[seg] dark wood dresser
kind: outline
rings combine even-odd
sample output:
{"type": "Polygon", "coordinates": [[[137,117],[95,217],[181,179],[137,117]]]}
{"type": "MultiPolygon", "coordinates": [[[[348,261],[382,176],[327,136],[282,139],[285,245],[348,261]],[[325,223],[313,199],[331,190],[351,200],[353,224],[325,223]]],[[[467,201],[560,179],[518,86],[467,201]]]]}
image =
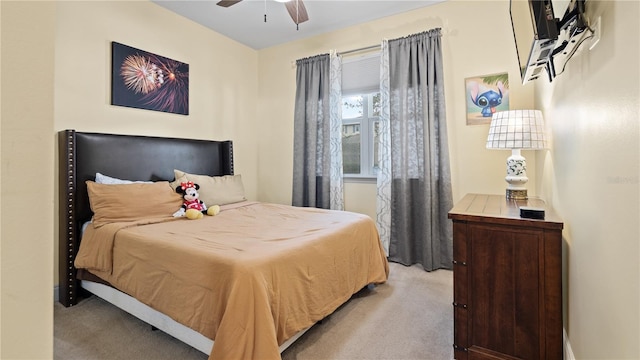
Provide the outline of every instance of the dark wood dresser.
{"type": "Polygon", "coordinates": [[[509,200],[503,195],[468,194],[448,213],[453,222],[454,302],[454,357],[459,360],[494,359],[563,359],[562,322],[562,221],[541,199],[509,200]],[[545,209],[545,220],[539,220],[520,218],[520,206],[525,206],[545,209]]]}

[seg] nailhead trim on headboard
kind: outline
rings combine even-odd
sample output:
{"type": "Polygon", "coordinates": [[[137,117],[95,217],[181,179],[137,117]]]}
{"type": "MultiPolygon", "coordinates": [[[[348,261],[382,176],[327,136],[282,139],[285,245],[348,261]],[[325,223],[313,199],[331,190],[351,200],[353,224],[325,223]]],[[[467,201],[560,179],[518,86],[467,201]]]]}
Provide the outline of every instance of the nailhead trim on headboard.
{"type": "Polygon", "coordinates": [[[65,220],[60,222],[60,224],[66,224],[60,231],[59,246],[60,250],[59,259],[61,263],[59,275],[60,287],[60,302],[65,306],[71,306],[77,304],[77,298],[78,284],[76,278],[76,270],[73,263],[77,249],[76,224],[74,207],[75,205],[74,190],[76,186],[76,177],[74,165],[75,155],[75,131],[71,130],[67,130],[60,133],[60,156],[67,160],[65,163],[61,162],[60,177],[59,181],[63,184],[67,184],[64,190],[60,189],[60,200],[67,204],[66,209],[62,207],[59,215],[65,220]]]}

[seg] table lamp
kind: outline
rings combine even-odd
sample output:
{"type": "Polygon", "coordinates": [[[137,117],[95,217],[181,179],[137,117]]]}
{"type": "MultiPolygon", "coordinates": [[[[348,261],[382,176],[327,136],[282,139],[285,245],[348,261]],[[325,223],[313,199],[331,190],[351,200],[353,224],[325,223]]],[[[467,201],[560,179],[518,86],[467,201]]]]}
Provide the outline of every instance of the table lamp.
{"type": "Polygon", "coordinates": [[[497,112],[493,114],[486,145],[486,149],[512,149],[512,154],[507,160],[507,175],[505,179],[508,184],[506,191],[506,197],[509,199],[528,199],[526,185],[528,181],[526,174],[526,160],[521,154],[522,149],[532,150],[547,149],[547,142],[545,137],[543,116],[541,111],[537,110],[510,110],[508,111],[497,112]]]}

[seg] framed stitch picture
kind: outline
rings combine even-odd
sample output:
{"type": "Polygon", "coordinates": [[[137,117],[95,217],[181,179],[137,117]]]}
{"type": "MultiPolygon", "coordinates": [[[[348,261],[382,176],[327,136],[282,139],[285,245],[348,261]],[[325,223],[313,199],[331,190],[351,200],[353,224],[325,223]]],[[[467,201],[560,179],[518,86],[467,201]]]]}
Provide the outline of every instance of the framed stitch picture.
{"type": "Polygon", "coordinates": [[[173,113],[185,115],[189,114],[189,66],[190,65],[112,41],[112,83],[111,104],[121,106],[173,113]]]}
{"type": "Polygon", "coordinates": [[[509,110],[509,86],[508,73],[502,73],[465,78],[466,102],[466,124],[471,125],[490,124],[492,116],[494,112],[509,110]]]}

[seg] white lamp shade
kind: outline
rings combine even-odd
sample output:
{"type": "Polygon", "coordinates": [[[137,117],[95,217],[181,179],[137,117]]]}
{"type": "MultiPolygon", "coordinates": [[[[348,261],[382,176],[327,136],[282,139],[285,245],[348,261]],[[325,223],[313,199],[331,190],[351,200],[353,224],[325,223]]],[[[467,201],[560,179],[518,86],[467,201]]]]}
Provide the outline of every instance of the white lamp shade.
{"type": "Polygon", "coordinates": [[[486,149],[543,149],[547,148],[547,143],[544,130],[544,122],[542,112],[538,110],[510,110],[494,113],[492,119],[486,144],[486,149]]]}

